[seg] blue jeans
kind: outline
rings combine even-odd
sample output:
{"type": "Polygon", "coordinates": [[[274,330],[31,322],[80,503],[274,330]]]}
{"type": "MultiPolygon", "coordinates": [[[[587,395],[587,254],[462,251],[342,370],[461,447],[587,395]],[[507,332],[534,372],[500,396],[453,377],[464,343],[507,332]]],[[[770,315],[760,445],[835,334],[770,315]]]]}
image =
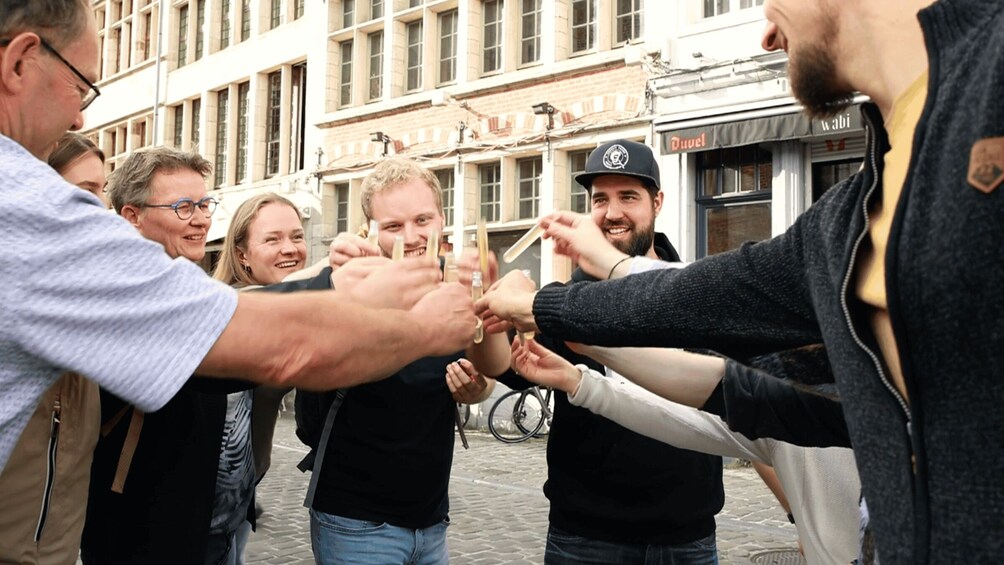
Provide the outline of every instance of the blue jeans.
{"type": "Polygon", "coordinates": [[[244,552],[251,530],[251,523],[245,520],[234,532],[219,534],[212,534],[208,537],[206,565],[244,565],[244,552]]]}
{"type": "Polygon", "coordinates": [[[718,565],[718,559],[715,534],[713,533],[705,538],[691,542],[675,545],[624,544],[597,540],[581,537],[550,526],[548,532],[544,561],[545,565],[583,565],[587,564],[604,565],[718,565]]]}
{"type": "Polygon", "coordinates": [[[310,509],[312,551],[318,565],[446,565],[449,561],[446,532],[449,524],[448,519],[438,524],[422,529],[402,528],[388,524],[354,519],[323,513],[310,509]]]}

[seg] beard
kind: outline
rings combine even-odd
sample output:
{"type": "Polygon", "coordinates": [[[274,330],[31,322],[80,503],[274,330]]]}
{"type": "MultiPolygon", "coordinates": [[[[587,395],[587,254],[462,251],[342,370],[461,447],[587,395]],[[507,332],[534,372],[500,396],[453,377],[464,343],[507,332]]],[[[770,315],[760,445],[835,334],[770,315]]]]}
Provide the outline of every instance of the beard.
{"type": "Polygon", "coordinates": [[[791,54],[789,61],[789,74],[794,95],[805,108],[805,112],[812,118],[825,118],[836,114],[850,105],[853,100],[853,90],[839,83],[837,79],[836,65],[832,55],[817,44],[803,47],[797,54],[791,54]]]}
{"type": "Polygon", "coordinates": [[[655,232],[654,229],[654,222],[642,227],[621,222],[613,223],[609,222],[605,222],[603,227],[604,231],[612,227],[623,226],[628,227],[632,236],[626,240],[617,240],[611,241],[615,248],[626,254],[633,256],[646,256],[653,245],[655,232]]]}

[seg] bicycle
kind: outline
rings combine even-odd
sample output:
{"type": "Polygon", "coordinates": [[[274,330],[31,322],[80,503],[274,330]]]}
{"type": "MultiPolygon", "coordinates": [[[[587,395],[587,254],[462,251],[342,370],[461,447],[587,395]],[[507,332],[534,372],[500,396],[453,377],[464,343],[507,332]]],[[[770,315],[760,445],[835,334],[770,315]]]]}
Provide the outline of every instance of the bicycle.
{"type": "Polygon", "coordinates": [[[516,390],[506,393],[495,402],[489,413],[488,424],[489,430],[496,439],[505,443],[518,443],[533,437],[540,437],[548,433],[551,423],[553,412],[552,389],[535,386],[524,390],[516,390]]]}

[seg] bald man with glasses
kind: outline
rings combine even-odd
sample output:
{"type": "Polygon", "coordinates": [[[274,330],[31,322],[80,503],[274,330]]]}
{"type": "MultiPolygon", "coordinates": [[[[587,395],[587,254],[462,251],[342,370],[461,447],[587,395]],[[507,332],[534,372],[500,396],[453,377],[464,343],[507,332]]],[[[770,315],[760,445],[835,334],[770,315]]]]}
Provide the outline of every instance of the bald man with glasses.
{"type": "MultiPolygon", "coordinates": [[[[42,394],[67,370],[82,374],[146,412],[162,407],[195,373],[278,385],[333,389],[384,378],[414,360],[461,350],[473,340],[475,321],[469,293],[458,284],[441,285],[438,267],[431,258],[411,258],[371,275],[429,291],[403,312],[351,304],[340,291],[275,295],[237,292],[210,278],[192,262],[172,260],[160,246],[145,239],[126,221],[107,212],[96,197],[67,183],[42,162],[65,131],[83,128],[83,109],[97,94],[91,87],[99,77],[99,39],[89,0],[5,0],[0,3],[0,187],[0,236],[9,254],[0,271],[0,401],[0,484],[5,479],[9,458],[42,394]]],[[[27,552],[47,533],[33,529],[23,541],[27,552]]],[[[44,468],[34,472],[40,492],[47,477],[44,468]]]]}

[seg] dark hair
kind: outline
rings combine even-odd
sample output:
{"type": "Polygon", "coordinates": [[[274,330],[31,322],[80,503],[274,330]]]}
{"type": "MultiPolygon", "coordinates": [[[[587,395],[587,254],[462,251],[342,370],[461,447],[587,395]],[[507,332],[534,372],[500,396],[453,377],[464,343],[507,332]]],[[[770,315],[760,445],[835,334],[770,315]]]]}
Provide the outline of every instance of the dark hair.
{"type": "Polygon", "coordinates": [[[94,142],[85,136],[75,132],[67,132],[57,141],[56,149],[51,152],[46,162],[57,172],[62,174],[66,168],[84,154],[91,153],[98,157],[103,164],[105,161],[105,156],[102,150],[96,146],[94,142]]]}
{"type": "Polygon", "coordinates": [[[41,32],[50,43],[56,47],[62,47],[77,40],[86,29],[87,18],[92,17],[89,0],[1,0],[0,5],[0,38],[12,38],[18,34],[30,31],[41,32]]]}

